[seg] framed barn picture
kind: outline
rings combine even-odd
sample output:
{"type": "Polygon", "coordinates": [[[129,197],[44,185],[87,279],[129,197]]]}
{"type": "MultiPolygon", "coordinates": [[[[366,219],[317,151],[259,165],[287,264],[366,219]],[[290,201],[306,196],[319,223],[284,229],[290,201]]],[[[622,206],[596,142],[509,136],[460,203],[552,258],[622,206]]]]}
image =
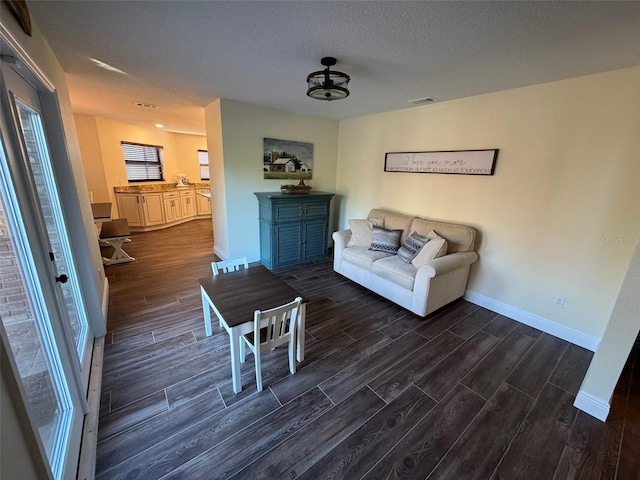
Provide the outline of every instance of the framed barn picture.
{"type": "Polygon", "coordinates": [[[268,138],[263,138],[263,173],[265,179],[288,179],[307,180],[312,179],[313,169],[313,144],[309,143],[268,138]]]}

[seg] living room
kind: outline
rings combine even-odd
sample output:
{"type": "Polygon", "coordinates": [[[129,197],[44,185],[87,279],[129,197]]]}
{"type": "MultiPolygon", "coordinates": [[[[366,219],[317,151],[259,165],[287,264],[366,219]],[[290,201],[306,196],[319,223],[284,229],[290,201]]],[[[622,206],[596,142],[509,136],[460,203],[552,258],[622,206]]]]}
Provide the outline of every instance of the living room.
{"type": "MultiPolygon", "coordinates": [[[[382,207],[425,217],[470,225],[477,229],[478,262],[472,268],[466,295],[469,301],[595,351],[607,329],[628,269],[639,267],[631,262],[640,237],[637,191],[640,174],[638,131],[640,104],[640,66],[622,67],[458,98],[428,105],[336,119],[299,113],[222,97],[202,107],[204,132],[210,159],[215,252],[221,257],[248,256],[251,261],[259,260],[257,205],[253,192],[278,190],[281,182],[261,178],[262,140],[266,137],[314,143],[313,189],[333,192],[331,230],[347,228],[349,218],[364,218],[372,207],[382,207]],[[494,176],[445,175],[384,172],[384,154],[390,152],[499,149],[494,176]]],[[[84,150],[89,144],[81,122],[104,122],[103,117],[73,110],[67,87],[71,73],[65,72],[36,24],[32,37],[25,36],[12,19],[6,27],[55,84],[67,137],[69,155],[75,171],[88,170],[84,150]]],[[[93,226],[87,212],[89,188],[83,178],[76,180],[88,231],[93,226]]],[[[101,268],[97,247],[92,247],[90,260],[101,268]]],[[[104,293],[104,275],[95,278],[96,290],[104,293]]],[[[353,96],[358,90],[354,73],[353,96]]],[[[341,102],[327,102],[326,109],[341,102]]],[[[5,4],[2,12],[10,18],[5,4]]]]}

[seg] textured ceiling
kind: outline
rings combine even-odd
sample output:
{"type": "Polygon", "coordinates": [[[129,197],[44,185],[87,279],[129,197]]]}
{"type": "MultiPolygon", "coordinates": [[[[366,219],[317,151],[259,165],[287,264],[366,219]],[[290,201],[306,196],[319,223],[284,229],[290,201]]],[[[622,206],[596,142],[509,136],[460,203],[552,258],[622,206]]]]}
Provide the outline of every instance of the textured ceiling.
{"type": "Polygon", "coordinates": [[[43,32],[67,74],[73,111],[147,125],[163,123],[168,130],[204,134],[204,106],[221,97],[303,114],[340,119],[411,107],[407,101],[431,95],[441,101],[617,69],[640,65],[640,2],[519,2],[296,1],[276,2],[266,1],[28,1],[32,19],[43,32]],[[335,68],[351,75],[351,95],[343,101],[323,102],[306,97],[306,75],[321,68],[320,58],[332,55],[339,60],[335,68]],[[95,58],[127,73],[121,74],[98,68],[89,58],[95,58]],[[154,110],[134,106],[137,101],[161,106],[154,110]]]}

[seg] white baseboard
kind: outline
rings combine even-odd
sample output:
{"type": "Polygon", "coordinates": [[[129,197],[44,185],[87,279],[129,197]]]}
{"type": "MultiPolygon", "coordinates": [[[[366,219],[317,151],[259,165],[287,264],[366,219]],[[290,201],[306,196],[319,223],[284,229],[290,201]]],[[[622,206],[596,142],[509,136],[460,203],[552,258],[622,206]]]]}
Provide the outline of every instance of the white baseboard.
{"type": "Polygon", "coordinates": [[[596,351],[601,339],[583,333],[574,329],[569,328],[552,321],[522,310],[477,293],[467,290],[465,293],[464,299],[472,303],[512,319],[543,331],[544,332],[575,344],[591,351],[596,351]]]}
{"type": "Polygon", "coordinates": [[[214,245],[213,251],[221,260],[225,260],[227,259],[227,255],[223,252],[216,246],[214,245]]]}
{"type": "Polygon", "coordinates": [[[110,288],[108,278],[105,277],[103,285],[102,304],[101,308],[102,312],[104,325],[106,330],[108,315],[109,296],[110,288]]]}
{"type": "Polygon", "coordinates": [[[575,407],[604,422],[606,421],[610,410],[610,406],[609,402],[605,401],[582,390],[580,390],[574,402],[575,407]]]}

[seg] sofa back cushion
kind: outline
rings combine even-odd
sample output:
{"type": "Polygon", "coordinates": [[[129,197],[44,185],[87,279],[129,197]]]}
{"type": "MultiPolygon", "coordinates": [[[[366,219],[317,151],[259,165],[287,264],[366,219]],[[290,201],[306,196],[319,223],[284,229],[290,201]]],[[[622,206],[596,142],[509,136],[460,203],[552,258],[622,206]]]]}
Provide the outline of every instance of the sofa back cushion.
{"type": "Polygon", "coordinates": [[[384,228],[391,230],[399,229],[403,231],[400,240],[400,244],[404,243],[411,232],[410,230],[414,217],[412,216],[381,209],[372,209],[367,218],[384,218],[384,228]]]}
{"type": "Polygon", "coordinates": [[[421,235],[426,236],[432,231],[443,237],[447,242],[447,253],[463,252],[474,251],[475,241],[475,229],[468,226],[457,224],[433,221],[416,217],[413,221],[411,226],[411,230],[416,232],[421,235]]]}
{"type": "Polygon", "coordinates": [[[447,253],[463,252],[474,251],[475,245],[475,229],[465,225],[434,221],[379,208],[375,208],[370,211],[368,218],[384,218],[384,227],[388,229],[402,229],[403,233],[401,239],[401,245],[405,241],[412,231],[416,231],[419,235],[427,236],[432,230],[447,240],[448,248],[447,253]]]}

